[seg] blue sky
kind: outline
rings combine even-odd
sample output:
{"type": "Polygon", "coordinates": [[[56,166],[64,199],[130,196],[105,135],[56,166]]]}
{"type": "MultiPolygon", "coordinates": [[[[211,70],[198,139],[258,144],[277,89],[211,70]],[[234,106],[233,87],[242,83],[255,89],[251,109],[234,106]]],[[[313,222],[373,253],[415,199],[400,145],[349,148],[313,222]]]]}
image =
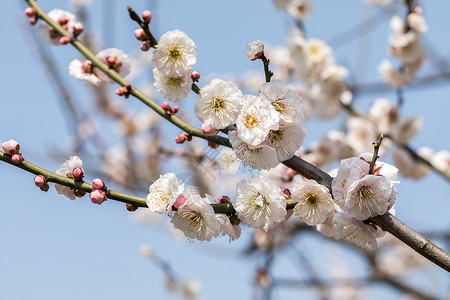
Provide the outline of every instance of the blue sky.
{"type": "MultiPolygon", "coordinates": [[[[34,187],[32,175],[2,163],[0,167],[0,231],[2,239],[0,250],[0,299],[179,299],[164,292],[162,273],[137,253],[141,244],[150,244],[159,255],[172,262],[172,266],[182,279],[197,278],[202,284],[202,295],[208,299],[251,299],[253,270],[263,262],[257,257],[246,257],[240,254],[249,241],[250,232],[244,229],[241,239],[229,245],[226,239],[206,243],[177,241],[159,228],[136,225],[121,203],[110,201],[101,206],[93,206],[87,197],[73,201],[58,195],[52,186],[47,194],[34,187]]],[[[55,150],[69,151],[71,140],[65,114],[45,75],[45,71],[28,33],[23,1],[5,1],[0,12],[0,25],[2,68],[0,75],[2,94],[0,117],[0,140],[4,141],[13,138],[20,142],[25,158],[49,170],[56,170],[61,164],[47,154],[55,150]]],[[[195,67],[203,73],[240,73],[246,70],[263,70],[259,64],[248,60],[244,54],[247,43],[255,39],[275,45],[283,44],[286,31],[294,25],[287,15],[276,10],[270,0],[226,1],[200,1],[159,0],[159,8],[152,21],[159,35],[169,30],[178,29],[185,31],[198,45],[198,61],[195,67]]],[[[419,182],[401,178],[396,216],[415,229],[430,231],[449,228],[450,191],[448,183],[433,173],[419,182]]],[[[446,84],[424,89],[406,89],[403,116],[424,115],[424,128],[411,143],[415,149],[426,144],[436,150],[450,149],[448,118],[450,87],[446,84]]],[[[335,52],[338,62],[353,71],[358,70],[351,80],[362,82],[380,81],[375,65],[387,57],[388,18],[380,12],[373,33],[342,46],[335,52]]],[[[126,5],[130,5],[137,11],[145,10],[147,1],[95,1],[89,6],[93,28],[103,30],[104,46],[121,48],[127,52],[136,50],[139,44],[132,33],[136,26],[128,18],[126,5]]],[[[377,13],[376,9],[359,1],[318,1],[313,2],[315,6],[311,17],[305,24],[308,36],[326,40],[377,13]]],[[[425,36],[441,56],[449,54],[448,21],[449,2],[444,1],[426,2],[425,13],[430,30],[425,36]]],[[[50,47],[65,79],[75,93],[81,107],[89,107],[88,88],[66,73],[68,63],[78,56],[73,47],[50,47]]],[[[306,126],[306,144],[315,140],[343,119],[330,122],[313,121],[306,126]]],[[[378,97],[383,96],[395,101],[395,91],[387,89],[357,99],[363,111],[378,97]]],[[[67,9],[67,1],[42,1],[38,3],[47,11],[55,7],[67,9]]],[[[146,109],[141,103],[131,99],[130,105],[134,110],[146,109]]],[[[323,244],[322,240],[313,240],[307,248],[311,251],[323,244]]],[[[445,273],[436,269],[437,282],[445,284],[445,273]]],[[[432,72],[433,68],[428,63],[420,73],[432,72]]],[[[296,291],[282,295],[288,299],[298,296],[296,291]]],[[[425,288],[432,288],[429,283],[423,282],[425,288]]],[[[191,96],[185,102],[195,98],[191,96]]]]}

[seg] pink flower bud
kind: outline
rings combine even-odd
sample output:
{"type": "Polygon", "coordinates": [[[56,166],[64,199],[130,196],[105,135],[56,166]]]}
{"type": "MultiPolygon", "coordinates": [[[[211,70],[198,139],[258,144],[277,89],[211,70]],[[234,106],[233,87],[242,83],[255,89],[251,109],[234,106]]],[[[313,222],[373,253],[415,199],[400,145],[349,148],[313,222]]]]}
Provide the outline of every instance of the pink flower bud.
{"type": "Polygon", "coordinates": [[[135,211],[139,208],[131,204],[127,203],[126,204],[126,209],[131,212],[135,211]]]}
{"type": "Polygon", "coordinates": [[[76,37],[78,36],[83,32],[84,28],[82,23],[80,22],[78,22],[73,25],[73,36],[76,37]]]}
{"type": "Polygon", "coordinates": [[[165,101],[161,104],[162,109],[166,111],[167,113],[167,111],[171,111],[172,109],[169,103],[165,101]]]}
{"type": "Polygon", "coordinates": [[[128,92],[126,87],[118,87],[115,92],[117,94],[115,95],[122,96],[127,94],[127,92],[128,92]]]}
{"type": "Polygon", "coordinates": [[[97,178],[92,181],[92,183],[93,189],[98,190],[103,190],[105,188],[105,184],[103,180],[99,178],[97,178]]]}
{"type": "Polygon", "coordinates": [[[12,139],[8,141],[1,144],[4,152],[10,155],[18,154],[20,151],[20,145],[14,140],[12,139]]]}
{"type": "Polygon", "coordinates": [[[115,57],[109,56],[106,58],[106,62],[110,64],[114,64],[116,61],[115,57]]]}
{"type": "Polygon", "coordinates": [[[177,105],[175,105],[172,110],[172,113],[175,114],[179,111],[179,106],[177,105]]]}
{"type": "Polygon", "coordinates": [[[82,180],[83,176],[84,178],[84,173],[82,169],[78,167],[76,168],[74,168],[72,172],[73,176],[75,179],[76,180],[82,180]]]}
{"type": "Polygon", "coordinates": [[[200,74],[199,71],[192,71],[191,73],[191,77],[194,82],[198,82],[200,78],[200,74]]]}
{"type": "Polygon", "coordinates": [[[23,157],[19,154],[15,154],[13,155],[12,155],[11,159],[14,164],[18,164],[22,162],[23,161],[23,157]]]}
{"type": "Polygon", "coordinates": [[[231,202],[229,197],[227,196],[222,196],[218,199],[218,203],[229,203],[231,202]]]}
{"type": "Polygon", "coordinates": [[[137,40],[143,41],[147,39],[147,37],[143,29],[139,28],[134,31],[135,36],[137,40]]]}
{"type": "Polygon", "coordinates": [[[140,48],[142,52],[143,51],[145,52],[149,50],[150,48],[150,42],[148,41],[144,41],[140,44],[140,48]]]}
{"type": "Polygon", "coordinates": [[[61,45],[65,45],[71,42],[72,42],[72,38],[70,37],[64,36],[62,37],[61,37],[59,41],[61,45]]]}
{"type": "Polygon", "coordinates": [[[296,171],[290,168],[287,168],[285,172],[287,173],[285,174],[289,176],[290,177],[294,177],[292,176],[296,175],[296,171]]]}
{"type": "Polygon", "coordinates": [[[104,191],[100,190],[93,190],[90,194],[91,201],[96,204],[102,204],[105,200],[106,202],[106,194],[104,191]]]}
{"type": "Polygon", "coordinates": [[[178,144],[182,144],[186,141],[186,137],[185,133],[183,133],[178,135],[177,135],[175,139],[175,142],[178,144]]]}
{"type": "Polygon", "coordinates": [[[42,175],[38,175],[34,178],[34,182],[37,187],[41,187],[46,184],[46,180],[44,176],[42,175]]]}
{"type": "Polygon", "coordinates": [[[149,10],[145,10],[144,12],[143,10],[142,16],[144,23],[148,23],[146,24],[150,23],[152,15],[150,11],[149,10]]]}
{"type": "Polygon", "coordinates": [[[25,10],[25,12],[26,16],[30,17],[30,18],[36,15],[36,11],[34,7],[27,7],[25,10]]]}
{"type": "Polygon", "coordinates": [[[213,128],[206,124],[202,124],[201,129],[204,134],[208,136],[216,135],[219,131],[218,129],[213,128]]]}
{"type": "Polygon", "coordinates": [[[30,25],[32,25],[36,24],[38,20],[37,16],[32,16],[29,21],[30,25]]]}
{"type": "Polygon", "coordinates": [[[177,209],[185,203],[187,199],[185,195],[184,194],[180,194],[177,198],[173,205],[176,209],[177,209]]]}
{"type": "Polygon", "coordinates": [[[289,189],[285,188],[282,187],[281,189],[284,194],[284,195],[286,199],[290,199],[291,197],[291,193],[289,189]]]}

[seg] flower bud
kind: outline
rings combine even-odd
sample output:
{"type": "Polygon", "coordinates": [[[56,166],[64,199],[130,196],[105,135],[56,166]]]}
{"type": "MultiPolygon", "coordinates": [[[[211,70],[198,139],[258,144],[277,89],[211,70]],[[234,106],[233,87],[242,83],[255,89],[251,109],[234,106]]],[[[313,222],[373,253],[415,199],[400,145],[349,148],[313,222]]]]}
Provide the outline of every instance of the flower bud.
{"type": "Polygon", "coordinates": [[[78,22],[73,25],[73,35],[75,38],[81,34],[84,30],[83,24],[80,22],[78,22]]]}
{"type": "Polygon", "coordinates": [[[229,197],[224,195],[225,196],[221,196],[218,200],[218,203],[229,203],[231,202],[229,197]]]}
{"type": "Polygon", "coordinates": [[[90,194],[91,201],[96,204],[102,204],[105,200],[106,202],[106,194],[104,191],[100,190],[93,190],[90,194]]]}
{"type": "Polygon", "coordinates": [[[247,47],[247,51],[246,56],[252,61],[262,57],[264,53],[264,47],[262,43],[258,40],[254,40],[253,42],[248,43],[247,47]]]}
{"type": "Polygon", "coordinates": [[[187,138],[186,133],[182,133],[182,134],[177,135],[175,139],[175,142],[178,144],[183,144],[186,140],[187,138]]]}
{"type": "Polygon", "coordinates": [[[144,41],[140,44],[140,48],[142,52],[143,51],[145,52],[149,50],[150,48],[150,42],[148,41],[144,41]]]}
{"type": "Polygon", "coordinates": [[[42,175],[38,175],[34,178],[34,182],[37,187],[41,187],[46,184],[46,180],[44,176],[42,175]]]}
{"type": "Polygon", "coordinates": [[[73,169],[72,174],[75,180],[82,180],[84,176],[84,173],[82,169],[78,167],[73,169]]]}
{"type": "Polygon", "coordinates": [[[36,11],[34,7],[27,7],[25,10],[25,12],[26,16],[30,17],[30,18],[36,15],[36,11]]]}
{"type": "Polygon", "coordinates": [[[145,11],[144,10],[142,14],[142,18],[145,24],[146,22],[147,24],[150,23],[152,15],[151,12],[152,11],[146,10],[145,11]]]}
{"type": "Polygon", "coordinates": [[[116,61],[115,57],[111,56],[108,56],[106,59],[106,61],[107,63],[112,65],[112,63],[113,65],[116,61]]]}
{"type": "Polygon", "coordinates": [[[142,41],[147,40],[147,37],[143,29],[141,28],[137,29],[134,32],[136,39],[142,41]]]}
{"type": "Polygon", "coordinates": [[[166,111],[167,113],[167,111],[171,111],[172,109],[170,105],[167,101],[164,101],[161,105],[162,109],[166,111]]]}
{"type": "Polygon", "coordinates": [[[23,157],[19,154],[15,154],[13,155],[12,155],[11,159],[14,164],[18,164],[22,162],[23,161],[23,157]]]}
{"type": "Polygon", "coordinates": [[[37,16],[32,16],[29,21],[30,25],[32,25],[36,24],[38,20],[37,16]]]}
{"type": "Polygon", "coordinates": [[[71,42],[72,42],[72,38],[70,37],[64,36],[60,38],[59,41],[61,45],[65,45],[71,42]]]}
{"type": "Polygon", "coordinates": [[[80,189],[76,189],[75,191],[74,189],[74,193],[76,197],[80,198],[85,196],[86,192],[80,189]]]}
{"type": "Polygon", "coordinates": [[[198,82],[200,78],[200,75],[199,71],[192,71],[191,74],[191,78],[194,82],[198,82]]]}
{"type": "Polygon", "coordinates": [[[201,129],[204,134],[208,136],[216,135],[219,131],[218,129],[213,128],[210,126],[206,124],[202,124],[201,129]]]}
{"type": "Polygon", "coordinates": [[[8,141],[1,144],[4,152],[10,155],[18,154],[20,151],[20,145],[14,140],[12,139],[8,141]]]}
{"type": "Polygon", "coordinates": [[[291,199],[291,193],[289,189],[281,187],[281,189],[286,199],[291,199]]]}
{"type": "Polygon", "coordinates": [[[172,113],[175,114],[179,111],[179,106],[177,105],[175,105],[172,110],[172,113]]]}
{"type": "Polygon", "coordinates": [[[131,204],[127,203],[126,204],[126,209],[131,212],[133,212],[137,210],[139,208],[131,204]]]}
{"type": "Polygon", "coordinates": [[[41,191],[47,192],[49,190],[49,186],[48,183],[45,183],[44,185],[40,187],[41,191]]]}
{"type": "Polygon", "coordinates": [[[208,142],[208,146],[213,149],[217,149],[220,145],[216,143],[209,141],[208,142]]]}
{"type": "Polygon", "coordinates": [[[102,190],[106,187],[104,181],[102,179],[98,178],[97,178],[92,181],[92,183],[93,189],[98,190],[102,190]]]}

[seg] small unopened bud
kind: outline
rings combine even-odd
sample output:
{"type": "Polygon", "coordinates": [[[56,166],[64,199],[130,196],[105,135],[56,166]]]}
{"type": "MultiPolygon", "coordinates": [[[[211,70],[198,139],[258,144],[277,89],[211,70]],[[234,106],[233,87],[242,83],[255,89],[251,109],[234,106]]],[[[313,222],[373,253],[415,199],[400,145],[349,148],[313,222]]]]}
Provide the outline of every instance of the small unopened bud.
{"type": "Polygon", "coordinates": [[[74,189],[74,193],[76,197],[80,198],[85,196],[86,194],[86,192],[80,189],[76,189],[75,191],[74,189]]]}
{"type": "Polygon", "coordinates": [[[198,71],[192,71],[191,73],[191,77],[194,82],[198,82],[200,78],[200,72],[198,71]]]}
{"type": "Polygon", "coordinates": [[[18,164],[22,162],[23,161],[23,157],[19,154],[15,154],[13,155],[12,155],[11,159],[14,164],[18,164]]]}
{"type": "Polygon", "coordinates": [[[84,173],[82,169],[78,167],[73,169],[72,174],[75,180],[82,180],[84,176],[84,173]]]}
{"type": "Polygon", "coordinates": [[[25,12],[26,16],[30,17],[30,18],[36,15],[36,11],[34,7],[27,7],[25,10],[25,12]]]}
{"type": "Polygon", "coordinates": [[[185,195],[184,194],[180,194],[177,198],[173,205],[176,209],[177,209],[185,203],[187,199],[185,195]]]}
{"type": "Polygon", "coordinates": [[[172,113],[175,114],[179,111],[179,106],[177,105],[175,105],[172,110],[172,113]]]}
{"type": "Polygon", "coordinates": [[[201,129],[204,134],[208,136],[216,135],[219,131],[219,130],[212,127],[206,124],[202,124],[201,129]]]}
{"type": "Polygon", "coordinates": [[[147,24],[150,23],[152,15],[151,12],[152,11],[146,10],[145,11],[144,10],[142,14],[142,18],[145,24],[146,22],[147,24]]]}
{"type": "Polygon", "coordinates": [[[99,178],[97,178],[92,181],[92,183],[93,189],[98,190],[103,190],[105,188],[105,184],[103,180],[99,178]]]}
{"type": "Polygon", "coordinates": [[[127,203],[126,204],[126,209],[131,212],[135,211],[139,208],[131,204],[127,203]]]}
{"type": "Polygon", "coordinates": [[[286,199],[290,199],[291,197],[291,193],[289,189],[285,188],[282,187],[281,189],[286,199]]]}
{"type": "Polygon", "coordinates": [[[221,196],[218,200],[218,203],[229,203],[231,202],[229,197],[224,195],[225,196],[221,196]]]}
{"type": "Polygon", "coordinates": [[[290,177],[292,177],[296,175],[296,171],[290,168],[287,168],[285,172],[286,172],[286,176],[287,175],[290,177]]]}
{"type": "Polygon", "coordinates": [[[45,183],[44,185],[40,187],[41,191],[47,192],[49,190],[49,186],[48,183],[45,183]]]}
{"type": "Polygon", "coordinates": [[[100,190],[93,190],[90,194],[91,201],[96,204],[102,204],[105,200],[106,202],[106,194],[104,191],[100,190]]]}
{"type": "Polygon", "coordinates": [[[121,96],[126,95],[127,91],[126,87],[118,87],[115,92],[117,94],[115,95],[121,96]]]}
{"type": "Polygon", "coordinates": [[[72,38],[70,37],[64,36],[60,38],[59,41],[61,45],[65,45],[71,42],[72,42],[72,38]]]}
{"type": "Polygon", "coordinates": [[[73,25],[73,35],[75,38],[81,34],[83,32],[84,28],[82,23],[80,22],[78,22],[73,25]]]}
{"type": "Polygon", "coordinates": [[[42,175],[38,175],[34,178],[34,182],[37,187],[41,187],[46,184],[46,180],[44,176],[42,175]]]}
{"type": "Polygon", "coordinates": [[[150,42],[148,41],[144,41],[140,44],[140,48],[142,52],[143,51],[145,52],[149,50],[150,48],[150,42]]]}
{"type": "Polygon", "coordinates": [[[217,149],[220,145],[216,143],[209,141],[208,142],[208,146],[213,149],[217,149]]]}
{"type": "Polygon", "coordinates": [[[8,141],[1,144],[2,147],[4,152],[10,155],[18,154],[20,151],[20,146],[18,142],[12,139],[8,141]]]}
{"type": "Polygon", "coordinates": [[[182,134],[177,135],[175,139],[175,142],[178,144],[183,144],[186,140],[187,138],[186,133],[182,133],[182,134]]]}
{"type": "Polygon", "coordinates": [[[167,111],[171,111],[172,109],[170,105],[167,101],[164,101],[161,105],[161,107],[163,110],[167,112],[167,111]]]}
{"type": "Polygon", "coordinates": [[[38,20],[37,16],[32,16],[29,21],[30,25],[34,25],[36,24],[38,20]]]}
{"type": "Polygon", "coordinates": [[[117,61],[116,60],[114,57],[110,56],[109,55],[106,59],[106,62],[109,64],[113,64],[117,61]]]}
{"type": "Polygon", "coordinates": [[[137,40],[143,41],[148,39],[143,29],[139,28],[141,29],[136,29],[134,32],[135,36],[137,40]]]}

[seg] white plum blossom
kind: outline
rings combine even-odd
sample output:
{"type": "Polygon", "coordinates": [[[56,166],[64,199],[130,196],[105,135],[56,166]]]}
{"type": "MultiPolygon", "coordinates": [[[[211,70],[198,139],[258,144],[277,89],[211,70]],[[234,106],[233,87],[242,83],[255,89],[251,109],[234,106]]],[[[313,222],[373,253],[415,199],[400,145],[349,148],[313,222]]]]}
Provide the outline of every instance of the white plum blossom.
{"type": "Polygon", "coordinates": [[[259,40],[255,40],[252,42],[248,43],[247,48],[247,53],[245,54],[249,60],[255,60],[261,57],[264,53],[264,45],[259,40]]]}
{"type": "Polygon", "coordinates": [[[237,158],[235,153],[232,149],[228,148],[223,148],[217,156],[216,161],[219,166],[220,170],[221,171],[225,172],[227,174],[234,174],[238,170],[241,163],[241,160],[237,158]]]}
{"type": "Polygon", "coordinates": [[[361,179],[353,182],[348,188],[347,195],[342,208],[344,210],[354,217],[359,220],[365,220],[365,219],[386,213],[393,205],[397,195],[397,191],[391,182],[384,176],[366,175],[361,179]]]}
{"type": "Polygon", "coordinates": [[[279,187],[259,173],[258,175],[242,180],[237,186],[236,198],[233,202],[233,205],[238,215],[239,219],[251,228],[261,229],[268,231],[276,225],[285,220],[286,212],[286,200],[284,194],[279,187]]]}
{"type": "Polygon", "coordinates": [[[230,81],[226,81],[219,79],[213,79],[209,85],[207,85],[200,89],[194,109],[197,116],[201,122],[214,128],[218,129],[222,129],[230,125],[234,124],[239,113],[240,107],[240,101],[242,97],[242,93],[235,83],[230,81]]]}
{"type": "Polygon", "coordinates": [[[216,217],[221,227],[221,236],[223,236],[228,235],[230,239],[229,240],[230,242],[235,240],[239,238],[241,233],[241,229],[239,225],[233,225],[230,220],[228,216],[224,214],[217,214],[216,217]]]}
{"type": "Polygon", "coordinates": [[[245,142],[252,146],[258,146],[264,141],[271,130],[277,130],[279,126],[279,114],[271,104],[267,101],[265,101],[259,97],[251,95],[247,95],[243,97],[243,107],[236,121],[237,132],[240,138],[245,142]]]}
{"type": "Polygon", "coordinates": [[[385,234],[379,227],[372,225],[367,225],[361,221],[344,212],[336,212],[327,219],[324,223],[317,225],[317,230],[326,236],[335,238],[336,239],[346,239],[358,247],[365,249],[371,249],[375,250],[377,247],[377,238],[381,237],[385,234]]]}
{"type": "Polygon", "coordinates": [[[303,21],[308,18],[312,10],[312,5],[310,1],[311,0],[291,0],[287,5],[286,9],[288,13],[292,16],[298,21],[303,21]]]}
{"type": "Polygon", "coordinates": [[[391,62],[385,59],[383,59],[377,68],[379,73],[380,73],[384,82],[394,87],[398,88],[402,87],[410,81],[411,79],[408,75],[408,73],[394,68],[391,62]]]}
{"type": "Polygon", "coordinates": [[[302,146],[305,134],[300,126],[296,123],[289,123],[281,121],[277,130],[271,130],[263,144],[271,147],[275,149],[277,153],[277,158],[279,162],[282,162],[293,157],[296,151],[302,146]]]}
{"type": "Polygon", "coordinates": [[[69,65],[69,74],[74,77],[83,80],[87,81],[89,84],[95,86],[101,83],[102,81],[100,78],[95,75],[94,70],[94,66],[93,66],[91,61],[87,60],[83,62],[77,59],[74,59],[69,65]]]}
{"type": "Polygon", "coordinates": [[[369,174],[370,168],[371,153],[365,153],[357,157],[346,159],[341,161],[341,165],[332,183],[333,193],[336,200],[339,201],[341,209],[347,212],[357,219],[362,220],[378,215],[386,213],[394,204],[397,192],[393,185],[397,175],[398,169],[391,165],[381,162],[376,163],[373,170],[373,175],[369,174]]]}
{"type": "Polygon", "coordinates": [[[155,68],[153,71],[155,81],[154,85],[158,90],[161,94],[162,97],[170,101],[179,102],[189,94],[193,81],[189,74],[180,76],[169,77],[164,75],[155,68]]]}
{"type": "Polygon", "coordinates": [[[426,32],[428,29],[425,18],[420,14],[416,13],[410,13],[407,18],[407,22],[411,29],[421,34],[422,33],[426,32]]]}
{"type": "Polygon", "coordinates": [[[277,153],[275,149],[265,145],[260,146],[256,147],[252,147],[248,144],[240,139],[236,131],[230,131],[228,134],[230,142],[232,145],[233,150],[237,158],[243,161],[244,164],[252,168],[260,170],[267,170],[277,166],[280,163],[277,158],[277,153]]]}
{"type": "Polygon", "coordinates": [[[398,169],[400,174],[405,177],[410,177],[417,180],[427,175],[430,171],[430,167],[421,162],[417,160],[407,151],[401,148],[396,148],[393,153],[392,156],[396,166],[398,169]]]}
{"type": "Polygon", "coordinates": [[[160,72],[166,76],[174,77],[187,75],[192,69],[196,62],[196,45],[184,32],[177,30],[169,31],[162,35],[153,56],[152,63],[160,72]]]}
{"type": "MultiPolygon", "coordinates": [[[[127,76],[130,72],[131,68],[130,60],[127,54],[121,50],[114,48],[108,48],[100,51],[96,56],[102,62],[107,65],[110,70],[113,70],[123,77],[127,76]]],[[[112,79],[108,78],[110,77],[98,68],[94,68],[94,72],[102,81],[107,82],[112,82],[112,79]]]]}
{"type": "MultiPolygon", "coordinates": [[[[73,178],[73,174],[72,173],[75,168],[79,168],[83,170],[82,167],[82,160],[77,156],[72,156],[62,164],[59,169],[54,172],[57,174],[66,177],[73,178]]],[[[73,189],[69,187],[63,185],[57,184],[55,184],[55,189],[57,190],[58,194],[62,194],[72,200],[74,200],[76,197],[73,189]]]]}
{"type": "MultiPolygon", "coordinates": [[[[377,140],[377,134],[376,129],[373,123],[369,120],[365,118],[361,117],[349,117],[347,120],[348,140],[348,144],[352,145],[356,152],[359,153],[373,150],[372,143],[377,140]]],[[[383,148],[383,143],[380,150],[382,154],[383,148]]]]}
{"type": "Polygon", "coordinates": [[[308,60],[309,61],[314,64],[321,64],[326,65],[330,64],[334,62],[334,57],[333,57],[331,48],[327,45],[324,41],[316,39],[309,39],[306,43],[306,56],[308,60]]]}
{"type": "Polygon", "coordinates": [[[294,208],[294,214],[303,222],[309,225],[314,225],[322,223],[334,212],[334,203],[331,195],[328,189],[324,186],[319,184],[314,180],[303,179],[298,176],[294,178],[293,186],[290,190],[292,195],[292,201],[298,202],[294,208]]]}
{"type": "Polygon", "coordinates": [[[287,122],[294,122],[300,125],[303,123],[304,119],[302,108],[302,99],[296,91],[290,89],[284,81],[274,80],[263,85],[260,90],[260,97],[270,102],[271,104],[280,115],[280,119],[281,119],[287,122]]]}
{"type": "MultiPolygon", "coordinates": [[[[77,22],[75,15],[67,11],[55,8],[48,13],[48,17],[63,27],[68,33],[72,35],[73,31],[73,25],[77,22]]],[[[51,44],[56,45],[60,45],[60,41],[61,35],[55,30],[51,26],[44,22],[42,22],[39,27],[39,33],[42,39],[51,44]]]]}
{"type": "Polygon", "coordinates": [[[207,198],[203,198],[197,194],[188,194],[186,202],[178,208],[171,221],[174,227],[182,231],[187,238],[192,239],[197,239],[200,241],[210,241],[213,237],[217,237],[221,232],[221,227],[216,218],[213,208],[207,198]]]}
{"type": "Polygon", "coordinates": [[[147,205],[152,212],[163,214],[167,210],[170,216],[172,211],[172,206],[180,195],[184,192],[184,185],[182,181],[176,177],[176,175],[172,173],[168,173],[164,175],[160,175],[160,178],[155,181],[149,188],[149,193],[147,196],[147,205]]]}
{"type": "Polygon", "coordinates": [[[432,155],[431,159],[431,163],[434,167],[443,172],[450,174],[450,153],[446,150],[441,150],[432,155]]]}

